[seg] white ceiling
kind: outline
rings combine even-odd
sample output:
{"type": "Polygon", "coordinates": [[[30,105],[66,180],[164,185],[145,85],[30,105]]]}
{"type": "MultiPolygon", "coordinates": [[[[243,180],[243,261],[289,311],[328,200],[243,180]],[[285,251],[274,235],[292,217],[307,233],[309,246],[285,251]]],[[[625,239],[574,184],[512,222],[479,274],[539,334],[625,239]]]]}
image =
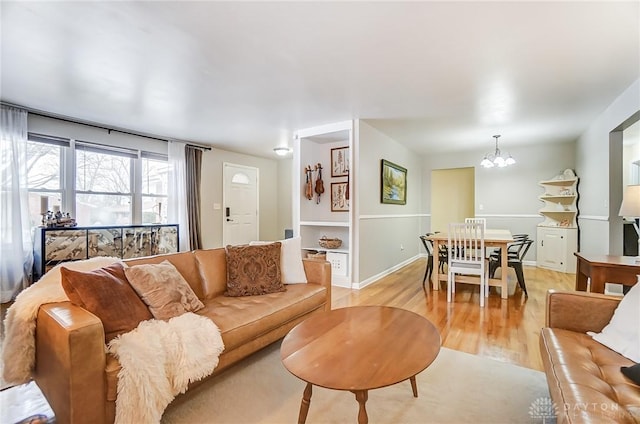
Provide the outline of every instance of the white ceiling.
{"type": "Polygon", "coordinates": [[[593,119],[640,76],[640,2],[328,2],[15,2],[1,1],[1,100],[52,113],[135,131],[214,145],[224,149],[271,157],[276,145],[289,145],[296,129],[356,118],[371,120],[371,124],[419,153],[472,148],[492,150],[494,134],[503,134],[499,144],[503,151],[520,144],[559,142],[575,140],[593,119]]]}

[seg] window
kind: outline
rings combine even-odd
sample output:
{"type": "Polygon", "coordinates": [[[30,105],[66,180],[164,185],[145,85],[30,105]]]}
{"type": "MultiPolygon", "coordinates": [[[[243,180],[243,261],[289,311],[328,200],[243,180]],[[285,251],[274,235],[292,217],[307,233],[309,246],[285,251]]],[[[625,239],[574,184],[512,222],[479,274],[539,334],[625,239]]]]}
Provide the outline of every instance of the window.
{"type": "Polygon", "coordinates": [[[167,223],[168,176],[168,163],[166,155],[119,148],[29,133],[28,157],[29,206],[32,225],[42,225],[42,210],[69,212],[81,226],[167,223]]]}
{"type": "Polygon", "coordinates": [[[108,149],[82,142],[77,142],[75,146],[76,154],[76,190],[75,203],[76,219],[79,224],[84,226],[105,225],[128,225],[133,223],[132,216],[132,176],[133,160],[137,158],[137,154],[122,150],[108,149]]]}
{"type": "Polygon", "coordinates": [[[155,223],[167,223],[167,206],[168,184],[169,165],[166,156],[143,152],[141,160],[142,162],[142,224],[155,223]]]}
{"type": "Polygon", "coordinates": [[[31,223],[34,226],[42,224],[43,215],[48,210],[52,211],[54,207],[60,208],[63,203],[64,175],[64,158],[69,145],[69,140],[53,137],[44,136],[30,133],[27,144],[27,178],[29,194],[29,207],[31,223]]]}

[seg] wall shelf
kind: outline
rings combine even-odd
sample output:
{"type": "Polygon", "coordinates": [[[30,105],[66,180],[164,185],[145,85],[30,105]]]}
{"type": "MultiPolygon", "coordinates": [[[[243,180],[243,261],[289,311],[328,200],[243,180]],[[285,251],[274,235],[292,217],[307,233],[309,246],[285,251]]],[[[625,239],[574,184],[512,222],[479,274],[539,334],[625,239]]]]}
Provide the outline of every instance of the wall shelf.
{"type": "Polygon", "coordinates": [[[573,171],[568,169],[552,180],[539,181],[539,185],[544,188],[544,193],[537,198],[543,202],[543,206],[538,212],[545,220],[538,225],[537,234],[537,265],[542,268],[563,272],[575,272],[576,263],[574,254],[578,249],[578,232],[577,217],[579,212],[577,207],[578,197],[578,180],[573,171]]]}

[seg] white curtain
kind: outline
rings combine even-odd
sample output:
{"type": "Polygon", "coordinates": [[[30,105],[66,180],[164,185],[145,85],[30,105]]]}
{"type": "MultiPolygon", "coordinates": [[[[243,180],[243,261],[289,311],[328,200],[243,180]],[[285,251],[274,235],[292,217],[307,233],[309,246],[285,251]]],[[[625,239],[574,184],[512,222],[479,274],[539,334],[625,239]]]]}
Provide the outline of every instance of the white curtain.
{"type": "Polygon", "coordinates": [[[168,146],[168,155],[170,172],[169,177],[168,210],[168,223],[175,224],[179,224],[179,251],[186,251],[190,250],[188,217],[187,212],[186,173],[186,143],[173,141],[169,141],[168,146]]]}
{"type": "Polygon", "coordinates": [[[27,287],[30,282],[33,262],[33,247],[28,206],[27,175],[27,112],[13,107],[1,106],[0,117],[0,162],[1,169],[0,196],[0,276],[1,302],[5,303],[13,299],[22,289],[27,287]]]}

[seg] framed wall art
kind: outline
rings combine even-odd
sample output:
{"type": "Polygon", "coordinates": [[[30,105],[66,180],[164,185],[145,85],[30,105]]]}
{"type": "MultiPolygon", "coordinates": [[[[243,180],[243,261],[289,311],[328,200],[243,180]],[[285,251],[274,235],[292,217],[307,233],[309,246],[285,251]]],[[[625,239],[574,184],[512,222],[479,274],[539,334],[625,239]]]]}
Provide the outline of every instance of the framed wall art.
{"type": "Polygon", "coordinates": [[[381,203],[386,204],[396,204],[405,205],[406,203],[407,189],[407,169],[383,159],[381,161],[381,203]]]}
{"type": "Polygon", "coordinates": [[[331,177],[337,177],[348,176],[349,172],[349,147],[331,148],[331,177]]]}
{"type": "Polygon", "coordinates": [[[348,182],[339,182],[337,183],[331,183],[331,212],[345,212],[349,211],[349,202],[347,193],[348,187],[348,182]]]}

